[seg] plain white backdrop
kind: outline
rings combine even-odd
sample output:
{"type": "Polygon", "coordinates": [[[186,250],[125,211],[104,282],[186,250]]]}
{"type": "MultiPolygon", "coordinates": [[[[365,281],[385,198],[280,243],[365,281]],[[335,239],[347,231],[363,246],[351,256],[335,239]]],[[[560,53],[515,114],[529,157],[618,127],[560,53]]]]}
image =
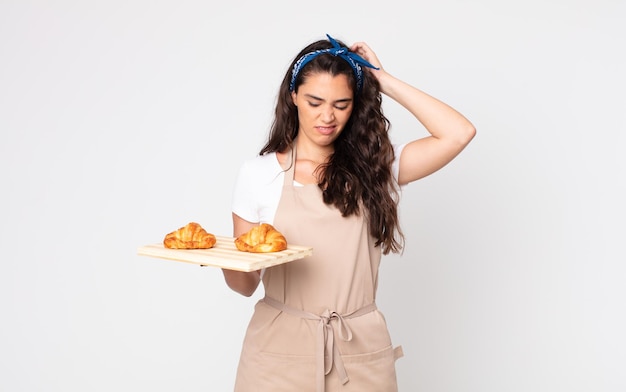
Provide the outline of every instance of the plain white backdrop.
{"type": "MultiPolygon", "coordinates": [[[[622,0],[501,2],[497,1],[250,1],[82,1],[2,0],[0,8],[0,387],[4,391],[231,391],[242,339],[254,304],[263,292],[246,299],[228,290],[218,269],[137,256],[138,246],[160,242],[166,233],[194,220],[218,235],[231,235],[230,196],[238,164],[259,151],[268,132],[278,86],[290,61],[303,46],[328,34],[347,42],[368,41],[388,71],[464,112],[477,128],[477,137],[455,161],[435,175],[406,187],[401,203],[402,223],[408,241],[404,254],[383,258],[377,304],[386,316],[395,344],[402,344],[406,355],[396,363],[401,391],[440,392],[620,392],[626,390],[625,221],[626,86],[624,48],[626,5],[622,0]]],[[[423,127],[391,101],[385,99],[385,112],[392,122],[391,137],[398,143],[426,135],[423,127]]]]}

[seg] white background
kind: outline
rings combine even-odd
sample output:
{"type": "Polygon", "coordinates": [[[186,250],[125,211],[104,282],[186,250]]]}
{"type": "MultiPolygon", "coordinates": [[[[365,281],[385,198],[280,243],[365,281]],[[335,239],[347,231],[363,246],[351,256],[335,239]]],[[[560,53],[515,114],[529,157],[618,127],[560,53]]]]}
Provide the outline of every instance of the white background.
{"type": "MultiPolygon", "coordinates": [[[[408,240],[404,254],[383,259],[378,304],[386,316],[394,343],[404,345],[405,357],[396,362],[401,391],[489,392],[626,391],[625,218],[626,84],[624,50],[626,3],[616,0],[503,2],[499,1],[231,1],[41,1],[3,0],[0,6],[0,389],[4,391],[230,391],[232,387],[243,334],[260,290],[250,299],[228,290],[219,270],[136,255],[138,246],[160,242],[164,234],[194,220],[218,235],[231,235],[230,196],[238,164],[257,153],[267,136],[278,86],[293,56],[305,45],[328,34],[347,42],[368,41],[389,72],[456,107],[474,123],[479,133],[462,155],[439,173],[405,188],[401,206],[403,227],[408,240]]],[[[389,100],[384,101],[394,141],[402,142],[426,135],[423,127],[389,100]]]]}

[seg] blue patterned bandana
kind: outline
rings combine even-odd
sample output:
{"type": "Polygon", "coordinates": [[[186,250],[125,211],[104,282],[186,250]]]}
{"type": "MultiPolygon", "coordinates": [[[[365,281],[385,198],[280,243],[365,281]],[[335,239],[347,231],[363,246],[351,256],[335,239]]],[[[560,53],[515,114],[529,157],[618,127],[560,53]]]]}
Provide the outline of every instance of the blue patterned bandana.
{"type": "Polygon", "coordinates": [[[289,90],[293,92],[295,88],[295,82],[298,75],[304,66],[320,54],[328,53],[340,57],[349,63],[355,73],[357,85],[357,90],[361,90],[363,79],[361,65],[375,69],[379,69],[368,62],[356,53],[349,51],[349,49],[345,47],[341,47],[339,43],[334,39],[330,35],[326,34],[333,47],[328,49],[317,50],[304,55],[295,63],[292,71],[292,75],[290,83],[289,90]]]}

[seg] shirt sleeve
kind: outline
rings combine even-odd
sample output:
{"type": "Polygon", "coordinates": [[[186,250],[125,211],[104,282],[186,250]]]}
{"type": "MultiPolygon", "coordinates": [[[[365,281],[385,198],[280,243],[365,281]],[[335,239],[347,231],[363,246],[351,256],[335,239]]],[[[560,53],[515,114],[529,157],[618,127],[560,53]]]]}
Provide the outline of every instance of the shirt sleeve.
{"type": "Polygon", "coordinates": [[[250,222],[260,222],[258,202],[254,190],[256,186],[254,181],[255,177],[253,171],[253,167],[250,161],[244,161],[239,170],[235,183],[233,191],[231,209],[233,213],[250,222]]]}
{"type": "Polygon", "coordinates": [[[395,157],[393,162],[392,165],[392,174],[396,180],[397,183],[399,176],[400,162],[400,158],[403,150],[407,143],[401,143],[403,144],[394,145],[394,153],[395,157]]]}
{"type": "Polygon", "coordinates": [[[268,223],[272,224],[279,202],[282,191],[284,173],[277,160],[275,153],[272,153],[261,156],[257,156],[248,160],[244,161],[238,173],[233,191],[232,200],[231,211],[243,219],[255,223],[268,223]]]}

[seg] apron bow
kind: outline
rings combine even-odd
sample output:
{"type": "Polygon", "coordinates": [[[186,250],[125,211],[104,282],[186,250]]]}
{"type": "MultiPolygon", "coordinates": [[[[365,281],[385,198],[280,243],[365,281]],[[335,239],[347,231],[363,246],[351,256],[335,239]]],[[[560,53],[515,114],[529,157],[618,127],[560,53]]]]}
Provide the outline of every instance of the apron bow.
{"type": "Polygon", "coordinates": [[[346,384],[349,380],[345,366],[337,345],[335,344],[333,320],[336,320],[338,328],[338,336],[344,341],[348,342],[352,340],[352,332],[346,320],[347,319],[354,318],[376,310],[376,304],[372,303],[361,308],[347,315],[342,315],[335,311],[326,310],[320,315],[293,308],[277,300],[267,296],[262,300],[269,305],[283,312],[305,319],[314,320],[318,320],[317,335],[317,346],[316,357],[317,375],[316,379],[318,392],[324,392],[325,388],[325,376],[331,372],[333,364],[337,370],[339,378],[342,384],[346,384]]]}

